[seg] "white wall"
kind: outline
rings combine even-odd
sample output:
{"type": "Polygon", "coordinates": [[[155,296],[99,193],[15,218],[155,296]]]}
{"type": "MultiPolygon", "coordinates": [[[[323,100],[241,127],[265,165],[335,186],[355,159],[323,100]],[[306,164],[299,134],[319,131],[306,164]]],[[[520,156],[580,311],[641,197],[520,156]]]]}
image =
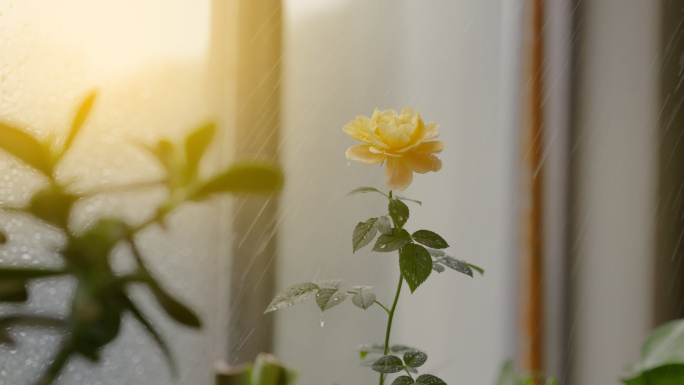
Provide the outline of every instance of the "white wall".
{"type": "MultiPolygon", "coordinates": [[[[509,116],[515,109],[505,108],[515,98],[505,77],[511,75],[509,59],[501,40],[509,37],[512,7],[504,8],[502,1],[342,1],[318,2],[286,0],[283,87],[283,163],[288,178],[282,205],[284,219],[279,236],[281,257],[278,287],[314,279],[345,278],[352,284],[375,284],[380,301],[391,302],[398,275],[397,255],[374,254],[366,250],[352,255],[350,237],[355,223],[384,212],[383,197],[370,195],[344,198],[346,192],[358,186],[369,185],[384,189],[381,167],[365,167],[345,160],[344,150],[355,143],[340,128],[359,114],[370,115],[375,107],[399,109],[407,105],[422,109],[425,120],[441,123],[441,139],[447,143],[441,172],[418,176],[404,195],[425,201],[422,207],[411,205],[410,229],[430,228],[447,237],[453,255],[480,265],[487,270],[485,277],[472,279],[451,271],[432,278],[411,297],[405,286],[399,306],[391,341],[417,345],[431,355],[425,368],[451,383],[491,384],[504,360],[513,354],[515,297],[514,292],[513,162],[517,159],[515,133],[509,116]]],[[[320,312],[313,302],[279,312],[277,316],[277,352],[286,363],[301,368],[301,385],[374,383],[378,376],[368,368],[358,368],[354,347],[365,342],[383,342],[386,316],[378,307],[365,312],[346,303],[324,314],[325,327],[319,327],[320,312]]]]}

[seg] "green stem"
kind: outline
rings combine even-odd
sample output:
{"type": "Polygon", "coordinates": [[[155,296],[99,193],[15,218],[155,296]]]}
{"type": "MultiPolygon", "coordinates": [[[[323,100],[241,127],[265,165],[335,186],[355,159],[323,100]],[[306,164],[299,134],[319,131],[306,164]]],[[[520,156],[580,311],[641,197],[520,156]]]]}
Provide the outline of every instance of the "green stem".
{"type": "Polygon", "coordinates": [[[411,374],[408,369],[409,368],[405,366],[404,369],[409,377],[411,378],[412,381],[413,379],[413,378],[411,374]]]}
{"type": "MultiPolygon", "coordinates": [[[[389,315],[386,333],[384,348],[384,355],[387,355],[389,351],[389,342],[393,318],[403,283],[403,275],[400,274],[400,278],[395,297],[392,307],[389,313],[389,315]]],[[[381,373],[380,376],[379,385],[384,385],[384,374],[381,373]]]]}

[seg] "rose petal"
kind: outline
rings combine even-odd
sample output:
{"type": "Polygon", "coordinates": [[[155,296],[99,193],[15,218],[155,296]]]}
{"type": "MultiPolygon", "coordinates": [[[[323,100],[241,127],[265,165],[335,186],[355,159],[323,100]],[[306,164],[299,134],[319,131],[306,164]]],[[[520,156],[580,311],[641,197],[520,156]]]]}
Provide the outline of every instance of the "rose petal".
{"type": "Polygon", "coordinates": [[[415,114],[412,108],[410,107],[406,107],[401,110],[400,115],[404,116],[408,118],[412,118],[415,114]]]}
{"type": "Polygon", "coordinates": [[[428,142],[423,142],[419,144],[419,145],[415,147],[414,152],[427,153],[438,153],[442,151],[445,147],[445,143],[440,141],[432,141],[428,142]]]}
{"type": "Polygon", "coordinates": [[[347,159],[354,160],[364,165],[374,165],[380,163],[388,157],[384,154],[377,154],[370,152],[369,148],[372,146],[368,145],[357,145],[351,147],[346,151],[346,155],[347,159]]]}
{"type": "Polygon", "coordinates": [[[404,160],[400,157],[388,157],[386,163],[385,174],[387,177],[385,181],[386,186],[391,190],[397,189],[401,191],[405,190],[411,183],[413,178],[413,172],[409,169],[404,160]]]}
{"type": "Polygon", "coordinates": [[[356,128],[354,124],[358,122],[351,122],[351,123],[343,127],[343,131],[351,137],[356,140],[362,142],[370,144],[371,142],[365,134],[365,133],[359,131],[357,127],[356,128]]]}
{"type": "Polygon", "coordinates": [[[435,172],[440,170],[442,166],[441,160],[435,156],[430,154],[411,152],[404,154],[403,158],[406,164],[411,171],[419,173],[424,174],[431,171],[435,172]]]}

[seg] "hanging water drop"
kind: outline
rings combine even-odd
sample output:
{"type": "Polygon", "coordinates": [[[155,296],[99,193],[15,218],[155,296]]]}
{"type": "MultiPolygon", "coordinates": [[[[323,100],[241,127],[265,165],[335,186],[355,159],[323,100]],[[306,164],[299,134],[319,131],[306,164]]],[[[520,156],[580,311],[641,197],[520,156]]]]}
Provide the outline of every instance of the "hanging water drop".
{"type": "Polygon", "coordinates": [[[320,323],[321,328],[325,327],[324,326],[323,314],[322,316],[321,314],[320,323]]]}

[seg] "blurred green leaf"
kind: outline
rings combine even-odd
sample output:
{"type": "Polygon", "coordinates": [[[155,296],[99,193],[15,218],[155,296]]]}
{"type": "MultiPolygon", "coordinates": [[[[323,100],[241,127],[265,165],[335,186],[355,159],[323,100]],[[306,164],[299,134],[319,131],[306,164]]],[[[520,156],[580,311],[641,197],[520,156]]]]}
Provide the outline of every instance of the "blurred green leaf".
{"type": "Polygon", "coordinates": [[[400,199],[401,200],[413,202],[419,204],[421,206],[422,206],[422,202],[417,200],[412,199],[404,197],[396,196],[396,199],[400,199]]]}
{"type": "Polygon", "coordinates": [[[31,135],[23,130],[0,123],[0,147],[4,150],[45,175],[51,177],[53,170],[53,165],[48,148],[31,135]]]}
{"type": "Polygon", "coordinates": [[[160,334],[141,312],[130,298],[124,295],[124,302],[126,308],[145,329],[154,340],[160,348],[165,356],[173,374],[177,377],[177,370],[175,362],[168,346],[160,334]]]}
{"type": "Polygon", "coordinates": [[[503,366],[499,374],[499,379],[498,377],[497,385],[517,385],[517,377],[514,365],[512,361],[507,361],[503,366]]]}
{"type": "MultiPolygon", "coordinates": [[[[439,263],[444,265],[454,270],[467,275],[473,278],[473,273],[472,269],[469,264],[463,261],[458,260],[452,257],[445,254],[444,251],[440,250],[428,249],[429,253],[432,257],[436,258],[439,263]]],[[[482,270],[481,274],[485,271],[475,266],[478,271],[482,270]]]]}
{"type": "Polygon", "coordinates": [[[227,367],[216,369],[216,385],[251,385],[251,377],[252,365],[245,363],[235,366],[227,367]]]}
{"type": "Polygon", "coordinates": [[[121,299],[125,297],[119,289],[105,290],[99,287],[100,282],[89,282],[85,280],[79,280],[72,303],[71,314],[71,337],[73,349],[92,361],[99,361],[101,349],[115,339],[120,332],[121,320],[126,305],[121,299]]]}
{"type": "Polygon", "coordinates": [[[395,251],[400,249],[411,242],[411,236],[406,230],[402,229],[392,228],[392,235],[387,235],[383,234],[379,236],[373,248],[373,251],[378,252],[390,252],[395,251]]]}
{"type": "Polygon", "coordinates": [[[272,193],[278,191],[282,188],[283,180],[282,172],[276,167],[265,163],[249,162],[244,162],[233,165],[227,170],[211,178],[207,183],[200,187],[193,198],[203,198],[204,196],[219,193],[232,193],[237,194],[241,193],[260,194],[272,193]]]}
{"type": "Polygon", "coordinates": [[[680,384],[684,383],[684,319],[680,319],[662,325],[655,329],[651,332],[642,346],[640,362],[631,367],[631,378],[627,380],[623,380],[627,385],[640,384],[680,384]]]}
{"type": "Polygon", "coordinates": [[[407,376],[399,376],[393,381],[391,385],[410,385],[414,384],[414,380],[411,377],[407,376]]]}
{"type": "Polygon", "coordinates": [[[389,196],[375,188],[371,187],[359,187],[349,192],[346,196],[350,196],[363,193],[375,192],[379,193],[383,195],[389,199],[389,196]]]}
{"type": "Polygon", "coordinates": [[[390,351],[394,352],[395,353],[403,353],[405,352],[415,350],[419,350],[405,345],[394,345],[390,347],[390,351]]]}
{"type": "Polygon", "coordinates": [[[260,353],[257,357],[251,371],[251,385],[293,385],[297,376],[297,372],[286,367],[273,355],[265,353],[260,353]]]}
{"type": "Polygon", "coordinates": [[[4,279],[0,280],[0,302],[25,302],[28,298],[28,294],[27,287],[28,281],[24,279],[13,279],[4,279]]]}
{"type": "Polygon", "coordinates": [[[81,103],[78,108],[70,129],[67,136],[63,149],[61,153],[61,158],[68,152],[86,120],[89,114],[93,104],[96,97],[96,92],[92,90],[81,103]]]}
{"type": "Polygon", "coordinates": [[[36,193],[32,198],[29,205],[29,212],[38,218],[66,230],[68,226],[68,222],[72,206],[76,201],[78,197],[66,193],[60,189],[51,185],[36,193]]]}
{"type": "Polygon", "coordinates": [[[373,353],[383,354],[384,352],[384,344],[364,344],[359,346],[356,350],[359,352],[361,360],[362,359],[364,359],[368,354],[373,353]]]}
{"type": "Polygon", "coordinates": [[[445,267],[438,262],[434,261],[433,262],[432,269],[437,272],[440,273],[444,272],[445,271],[445,267]]]}
{"type": "Polygon", "coordinates": [[[406,352],[403,356],[404,362],[407,366],[417,368],[421,366],[426,362],[428,357],[426,353],[421,351],[415,350],[411,350],[406,352]]]}
{"type": "Polygon", "coordinates": [[[168,315],[176,321],[186,326],[194,328],[201,328],[202,323],[198,316],[190,309],[166,292],[157,284],[152,284],[150,287],[154,295],[159,303],[168,315]]]}
{"type": "Polygon", "coordinates": [[[418,385],[447,385],[444,381],[437,377],[433,375],[429,374],[423,374],[417,378],[415,384],[418,385]]]}
{"type": "Polygon", "coordinates": [[[377,222],[378,218],[371,218],[366,221],[358,223],[353,232],[352,240],[353,248],[353,253],[362,248],[372,241],[375,237],[377,233],[377,222]]]}
{"type": "Polygon", "coordinates": [[[5,244],[7,241],[7,237],[4,232],[0,231],[0,244],[5,244]]]}
{"type": "Polygon", "coordinates": [[[322,311],[328,310],[338,305],[344,301],[347,297],[347,292],[338,290],[337,288],[320,288],[316,294],[315,299],[317,304],[322,311]]]}
{"type": "Polygon", "coordinates": [[[45,277],[56,276],[66,274],[68,272],[64,270],[42,269],[13,268],[0,268],[0,280],[11,279],[32,279],[45,277]]]}
{"type": "Polygon", "coordinates": [[[680,385],[684,384],[684,364],[670,364],[642,372],[639,376],[628,379],[623,379],[623,382],[627,385],[680,385]]]}
{"type": "Polygon", "coordinates": [[[304,283],[298,283],[287,288],[278,293],[268,306],[264,313],[266,313],[280,309],[285,307],[289,307],[302,302],[316,294],[320,288],[315,284],[311,282],[306,282],[304,283]]]}
{"type": "Polygon", "coordinates": [[[409,286],[412,293],[428,278],[432,270],[432,260],[428,251],[422,246],[414,244],[408,244],[399,250],[399,262],[401,273],[409,286]]]}
{"type": "Polygon", "coordinates": [[[374,361],[371,367],[374,371],[381,373],[395,373],[399,372],[403,370],[403,365],[402,361],[399,357],[392,355],[386,355],[374,361]]]}
{"type": "Polygon", "coordinates": [[[190,179],[193,180],[197,177],[198,173],[199,163],[206,151],[215,135],[216,129],[214,122],[210,122],[200,127],[194,131],[186,138],[185,145],[186,158],[190,179]]]}
{"type": "Polygon", "coordinates": [[[421,230],[414,232],[412,236],[415,241],[429,247],[436,249],[443,249],[449,247],[448,243],[439,235],[431,231],[427,230],[421,230]]]}
{"type": "Polygon", "coordinates": [[[394,223],[395,227],[401,228],[405,224],[409,217],[409,210],[407,206],[403,202],[398,199],[390,199],[388,207],[389,213],[394,223]]]}
{"type": "Polygon", "coordinates": [[[470,268],[477,271],[482,275],[484,275],[485,270],[482,268],[472,264],[468,263],[466,263],[470,268]]]}

